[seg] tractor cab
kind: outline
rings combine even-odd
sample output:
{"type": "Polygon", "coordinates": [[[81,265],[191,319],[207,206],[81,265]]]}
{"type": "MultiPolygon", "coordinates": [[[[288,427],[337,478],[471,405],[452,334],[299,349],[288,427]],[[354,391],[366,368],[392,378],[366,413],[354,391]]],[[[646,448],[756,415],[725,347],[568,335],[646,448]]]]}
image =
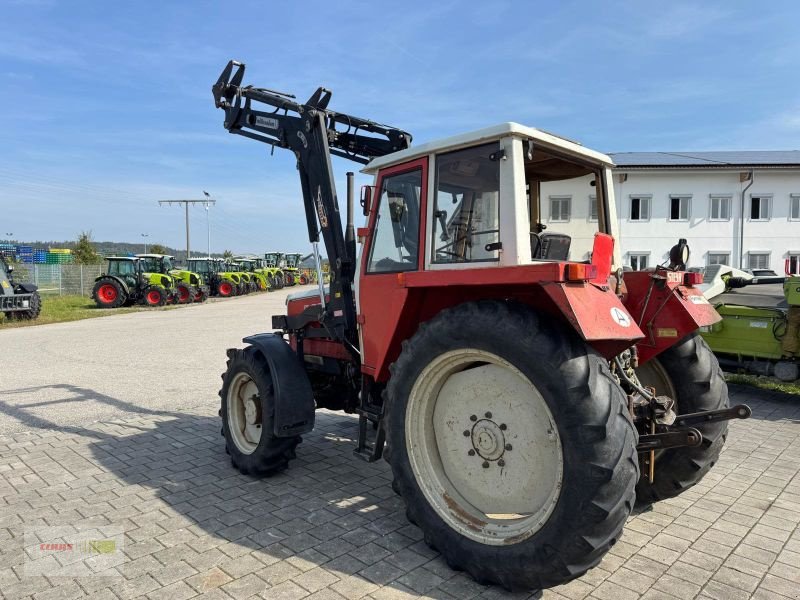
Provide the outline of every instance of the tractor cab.
{"type": "Polygon", "coordinates": [[[607,279],[612,263],[621,264],[619,251],[608,238],[616,221],[610,172],[611,158],[570,141],[514,122],[396,152],[370,161],[362,172],[375,176],[375,183],[362,191],[362,201],[370,218],[371,237],[362,236],[369,257],[362,262],[363,275],[412,271],[440,271],[520,266],[551,261],[566,261],[595,266],[572,268],[584,281],[603,274],[607,279]],[[593,262],[596,234],[604,234],[599,249],[601,255],[593,262]]]}
{"type": "Polygon", "coordinates": [[[286,267],[284,268],[291,269],[298,269],[302,255],[301,253],[285,253],[285,259],[286,267]]]}
{"type": "Polygon", "coordinates": [[[265,252],[264,259],[267,267],[277,268],[282,266],[283,257],[283,253],[277,252],[265,252]]]}

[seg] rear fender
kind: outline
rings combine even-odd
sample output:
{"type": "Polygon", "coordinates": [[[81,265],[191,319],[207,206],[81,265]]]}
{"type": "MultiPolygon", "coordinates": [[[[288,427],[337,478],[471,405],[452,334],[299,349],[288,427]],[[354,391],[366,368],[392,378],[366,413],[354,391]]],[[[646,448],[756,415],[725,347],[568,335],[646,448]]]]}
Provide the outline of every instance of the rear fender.
{"type": "Polygon", "coordinates": [[[269,366],[275,402],[274,415],[274,434],[279,437],[289,437],[309,432],[314,429],[315,417],[315,403],[310,382],[306,372],[297,355],[283,338],[271,333],[264,333],[243,338],[244,342],[252,345],[263,355],[269,366]]]}
{"type": "Polygon", "coordinates": [[[608,358],[612,357],[645,337],[626,308],[613,291],[607,287],[585,282],[577,283],[547,282],[541,287],[565,319],[586,342],[608,358]]]}
{"type": "Polygon", "coordinates": [[[624,279],[627,290],[627,294],[624,300],[625,305],[645,335],[645,339],[638,342],[637,346],[640,362],[645,362],[672,346],[685,337],[702,327],[711,325],[721,320],[720,316],[697,287],[683,285],[684,273],[669,271],[639,271],[626,273],[624,279]]]}

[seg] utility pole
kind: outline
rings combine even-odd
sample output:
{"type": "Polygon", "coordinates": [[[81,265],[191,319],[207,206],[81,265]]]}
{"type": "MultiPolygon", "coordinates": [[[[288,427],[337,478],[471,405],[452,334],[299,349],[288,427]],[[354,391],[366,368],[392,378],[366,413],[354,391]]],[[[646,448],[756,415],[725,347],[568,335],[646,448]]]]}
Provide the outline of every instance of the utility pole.
{"type": "Polygon", "coordinates": [[[141,237],[144,238],[144,253],[147,254],[147,239],[149,236],[149,234],[143,233],[141,233],[141,237]]]}
{"type": "Polygon", "coordinates": [[[190,257],[190,237],[189,214],[189,205],[192,204],[215,204],[215,200],[207,198],[208,199],[193,199],[171,200],[159,200],[159,205],[183,204],[185,208],[186,244],[186,255],[187,261],[190,257]]]}
{"type": "Polygon", "coordinates": [[[211,251],[210,247],[211,241],[210,225],[209,208],[209,201],[212,201],[210,194],[204,190],[203,192],[207,200],[205,204],[205,207],[207,219],[207,255],[210,260],[211,257],[211,251]]]}

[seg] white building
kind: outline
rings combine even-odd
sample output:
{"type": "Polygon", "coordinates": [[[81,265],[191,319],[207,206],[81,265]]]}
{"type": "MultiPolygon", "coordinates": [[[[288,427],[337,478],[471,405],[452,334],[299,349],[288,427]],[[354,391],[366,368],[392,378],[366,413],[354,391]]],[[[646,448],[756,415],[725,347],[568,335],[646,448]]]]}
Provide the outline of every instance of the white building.
{"type": "Polygon", "coordinates": [[[723,263],[744,268],[770,268],[782,275],[787,258],[791,261],[792,272],[800,272],[800,151],[765,151],[751,152],[725,151],[684,153],[640,152],[610,154],[617,166],[614,170],[614,184],[623,262],[635,269],[651,267],[666,261],[670,247],[680,238],[686,238],[692,252],[689,267],[723,263]]]}

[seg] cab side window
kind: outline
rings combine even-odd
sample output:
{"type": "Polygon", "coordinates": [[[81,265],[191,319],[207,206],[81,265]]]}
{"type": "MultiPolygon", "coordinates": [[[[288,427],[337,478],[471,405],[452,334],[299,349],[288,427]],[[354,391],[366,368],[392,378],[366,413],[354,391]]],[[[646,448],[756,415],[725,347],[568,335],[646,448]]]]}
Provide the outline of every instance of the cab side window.
{"type": "Polygon", "coordinates": [[[420,198],[422,183],[422,168],[386,177],[382,181],[379,203],[371,245],[367,273],[383,273],[416,270],[418,265],[420,198]]]}

